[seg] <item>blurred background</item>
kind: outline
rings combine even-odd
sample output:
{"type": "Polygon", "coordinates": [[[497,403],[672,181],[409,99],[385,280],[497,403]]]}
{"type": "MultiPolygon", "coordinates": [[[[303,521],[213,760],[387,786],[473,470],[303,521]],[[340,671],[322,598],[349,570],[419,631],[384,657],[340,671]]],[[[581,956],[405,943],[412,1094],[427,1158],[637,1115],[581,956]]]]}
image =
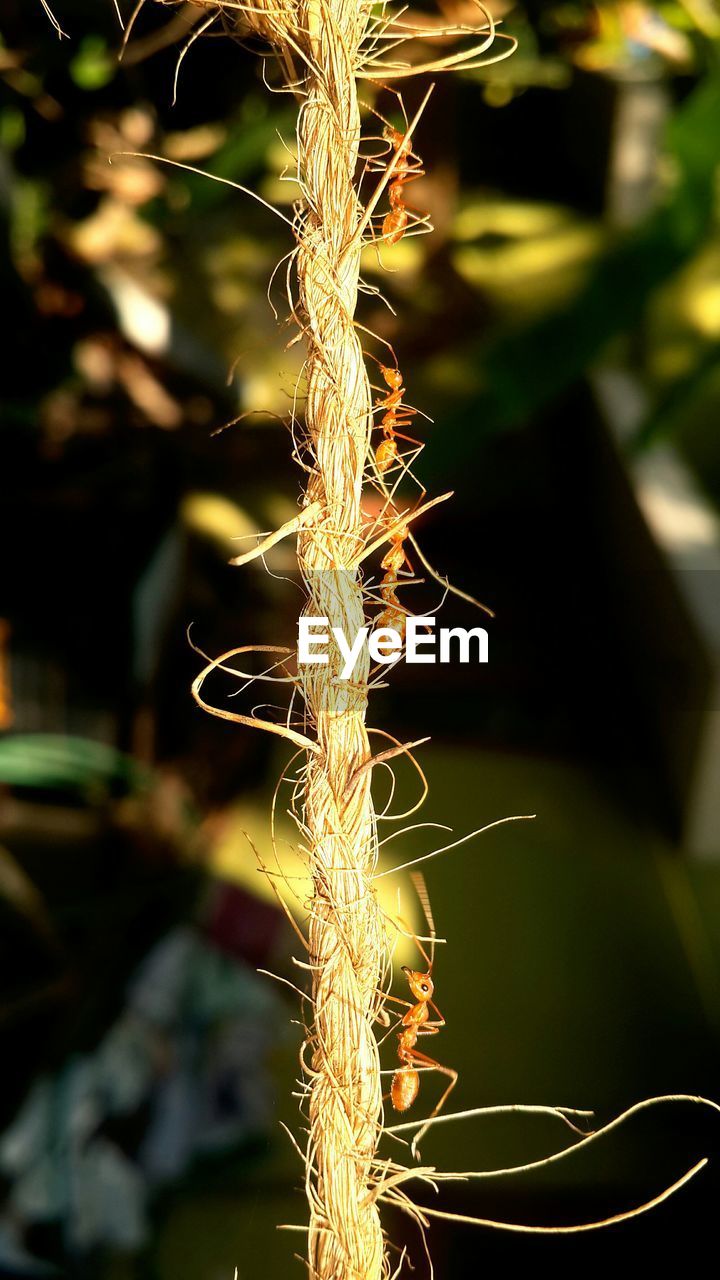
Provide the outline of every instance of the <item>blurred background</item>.
{"type": "MultiPolygon", "coordinates": [[[[211,655],[244,643],[292,642],[299,599],[289,542],[262,568],[230,569],[228,558],[295,512],[300,485],[287,425],[302,358],[282,295],[283,273],[270,277],[291,244],[282,221],[229,186],[119,152],[154,152],[248,186],[289,212],[295,104],[265,88],[257,47],[210,35],[188,49],[172,96],[177,57],[198,24],[195,5],[143,5],[119,64],[121,33],[111,0],[57,0],[56,15],[70,39],[59,40],[38,0],[4,0],[0,25],[0,267],[3,303],[0,654],[0,913],[1,917],[0,1274],[104,1280],[201,1280],[303,1274],[292,1255],[301,1238],[275,1232],[275,1223],[304,1221],[300,1165],[278,1121],[296,1125],[298,997],[257,968],[303,983],[290,958],[299,946],[259,872],[248,836],[269,857],[269,800],[289,754],[269,740],[200,713],[188,689],[202,662],[186,638],[211,655]]],[[[422,548],[438,569],[493,608],[488,667],[399,668],[372,702],[370,722],[405,740],[433,734],[419,755],[432,787],[421,818],[464,833],[508,814],[537,813],[536,821],[499,828],[426,866],[439,933],[436,992],[448,1025],[432,1048],[460,1073],[453,1109],[517,1102],[595,1108],[601,1121],[647,1094],[720,1092],[720,519],[720,9],[710,0],[657,3],[494,3],[489,6],[521,43],[517,55],[491,69],[440,78],[415,140],[427,172],[410,201],[431,216],[436,233],[365,254],[364,276],[392,305],[364,295],[360,319],[395,348],[425,446],[415,471],[432,495],[452,487],[456,497],[421,521],[422,548]]],[[[718,1118],[683,1104],[645,1114],[587,1151],[534,1174],[445,1188],[444,1208],[509,1221],[561,1224],[614,1213],[653,1195],[703,1155],[718,1155],[718,1118]]],[[[710,1247],[720,1183],[718,1159],[688,1188],[649,1217],[592,1237],[541,1239],[433,1225],[430,1238],[439,1280],[479,1267],[549,1266],[564,1276],[589,1263],[661,1266],[675,1242],[710,1247]]],[[[557,1121],[517,1116],[447,1125],[425,1138],[424,1157],[446,1169],[494,1169],[565,1146],[557,1121]]],[[[426,829],[395,840],[383,852],[384,869],[434,848],[446,835],[426,829]]],[[[363,99],[402,127],[398,100],[368,84],[363,99]]],[[[411,1224],[389,1218],[390,1235],[427,1267],[411,1224]]],[[[253,700],[230,683],[213,686],[214,701],[247,711],[253,700]]],[[[442,624],[478,625],[471,607],[448,599],[442,624]]],[[[398,769],[397,810],[415,802],[418,778],[398,769]]],[[[410,116],[428,87],[422,77],[404,90],[410,116]]],[[[411,604],[436,609],[440,593],[429,581],[411,604]]],[[[406,877],[381,881],[413,911],[406,877]]],[[[467,20],[463,4],[444,0],[444,20],[467,20]]],[[[430,1108],[440,1087],[428,1076],[418,1104],[430,1108]]],[[[280,839],[294,838],[280,794],[280,839]]]]}

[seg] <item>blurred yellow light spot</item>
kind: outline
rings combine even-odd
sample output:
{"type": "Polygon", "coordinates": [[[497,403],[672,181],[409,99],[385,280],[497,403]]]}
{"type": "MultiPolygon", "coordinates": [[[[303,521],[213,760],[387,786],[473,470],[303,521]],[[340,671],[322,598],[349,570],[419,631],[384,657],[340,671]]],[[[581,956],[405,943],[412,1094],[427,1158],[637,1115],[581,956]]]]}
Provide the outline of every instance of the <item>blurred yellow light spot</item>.
{"type": "Polygon", "coordinates": [[[212,300],[219,311],[225,314],[235,315],[249,305],[254,299],[254,291],[251,286],[238,279],[228,279],[214,281],[211,288],[212,300]]]}
{"type": "Polygon", "coordinates": [[[453,258],[457,270],[471,285],[481,288],[500,304],[524,315],[546,310],[561,303],[571,296],[581,284],[586,270],[596,255],[602,243],[602,234],[596,227],[575,225],[564,228],[557,233],[505,244],[488,246],[469,244],[456,248],[453,258]]]}
{"type": "Polygon", "coordinates": [[[486,84],[484,92],[484,98],[487,104],[492,107],[500,108],[509,104],[512,100],[514,96],[514,89],[513,84],[509,81],[497,80],[493,80],[486,84]]]}
{"type": "Polygon", "coordinates": [[[504,236],[513,239],[542,235],[572,225],[572,216],[568,210],[559,205],[504,201],[483,198],[465,204],[458,213],[454,221],[453,232],[455,241],[469,241],[488,235],[504,236]]]}
{"type": "Polygon", "coordinates": [[[703,337],[715,339],[720,337],[720,280],[714,280],[697,286],[686,300],[686,313],[689,321],[703,337]]]}
{"type": "MultiPolygon", "coordinates": [[[[287,422],[291,401],[288,394],[288,381],[278,379],[277,367],[271,365],[265,370],[248,366],[244,372],[242,398],[247,411],[253,412],[253,416],[250,420],[254,429],[278,429],[278,418],[287,422]]],[[[271,341],[268,336],[268,348],[271,341]]]]}
{"type": "Polygon", "coordinates": [[[182,162],[196,162],[213,154],[223,145],[227,137],[227,129],[221,124],[204,124],[182,131],[166,134],[164,141],[164,151],[169,158],[182,162]]]}
{"type": "Polygon", "coordinates": [[[444,353],[433,358],[426,363],[425,371],[436,395],[444,392],[451,396],[463,397],[477,394],[480,389],[478,367],[466,360],[451,354],[444,353]]]}
{"type": "Polygon", "coordinates": [[[382,273],[386,270],[402,275],[416,272],[422,267],[424,260],[424,247],[422,243],[424,236],[417,234],[409,234],[393,245],[380,241],[366,245],[361,256],[361,267],[363,274],[382,273]]]}
{"type": "Polygon", "coordinates": [[[258,526],[244,510],[230,500],[218,494],[195,492],[187,495],[181,505],[181,518],[184,525],[192,532],[215,542],[223,554],[230,556],[238,554],[238,538],[246,537],[250,539],[258,534],[258,526]]]}

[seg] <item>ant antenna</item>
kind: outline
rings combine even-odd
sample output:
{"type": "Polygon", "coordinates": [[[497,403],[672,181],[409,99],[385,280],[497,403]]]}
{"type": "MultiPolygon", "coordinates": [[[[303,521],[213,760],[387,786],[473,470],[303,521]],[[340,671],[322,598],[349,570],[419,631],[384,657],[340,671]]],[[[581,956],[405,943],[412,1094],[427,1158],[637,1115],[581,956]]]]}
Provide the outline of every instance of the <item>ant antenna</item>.
{"type": "Polygon", "coordinates": [[[431,941],[431,948],[429,962],[429,972],[431,972],[434,962],[436,930],[428,893],[423,873],[415,871],[411,873],[411,878],[421,904],[428,925],[431,941]]]}

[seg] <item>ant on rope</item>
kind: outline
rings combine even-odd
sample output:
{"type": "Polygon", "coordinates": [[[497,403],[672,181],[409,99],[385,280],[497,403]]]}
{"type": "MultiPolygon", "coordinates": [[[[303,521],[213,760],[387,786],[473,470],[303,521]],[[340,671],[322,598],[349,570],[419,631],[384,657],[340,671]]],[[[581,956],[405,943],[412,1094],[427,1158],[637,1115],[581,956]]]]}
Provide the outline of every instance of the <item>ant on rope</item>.
{"type": "MultiPolygon", "coordinates": [[[[388,391],[376,400],[376,407],[384,413],[379,424],[384,436],[375,452],[375,464],[381,477],[400,459],[397,442],[401,440],[422,449],[422,442],[399,429],[409,427],[418,411],[402,402],[405,391],[402,373],[397,365],[387,366],[377,361],[388,391]]],[[[398,575],[405,566],[412,575],[413,570],[404,544],[409,536],[408,524],[402,523],[389,536],[389,547],[381,562],[384,575],[380,583],[380,595],[385,607],[376,621],[376,628],[392,628],[404,639],[406,630],[407,614],[397,599],[398,575]]],[[[392,516],[398,516],[391,504],[392,516]]]]}
{"type": "MultiPolygon", "coordinates": [[[[412,149],[412,139],[407,139],[408,125],[407,115],[402,97],[398,91],[381,86],[397,96],[405,121],[405,132],[398,130],[374,107],[369,108],[383,124],[382,141],[388,145],[388,149],[397,157],[388,191],[390,210],[384,217],[382,225],[382,239],[393,245],[401,240],[408,229],[411,214],[415,215],[417,225],[423,225],[428,229],[427,214],[420,214],[405,203],[405,188],[412,182],[425,176],[422,158],[412,149]]],[[[380,155],[370,158],[367,168],[369,172],[384,173],[388,165],[380,155]]]]}
{"type": "Polygon", "coordinates": [[[413,418],[417,413],[416,409],[403,404],[405,389],[403,385],[403,376],[399,368],[385,366],[379,363],[380,371],[389,390],[376,401],[376,406],[384,412],[380,424],[384,437],[376,450],[375,459],[378,470],[382,476],[398,459],[397,440],[403,440],[422,449],[422,442],[404,433],[398,429],[410,427],[413,418]]]}
{"type": "Polygon", "coordinates": [[[432,974],[434,959],[436,932],[425,881],[421,873],[415,872],[411,876],[429,928],[431,946],[429,958],[417,935],[413,934],[413,939],[427,966],[426,972],[413,970],[402,965],[414,1003],[391,996],[386,997],[407,1008],[400,1021],[401,1029],[398,1034],[398,1055],[400,1064],[393,1077],[390,1096],[394,1109],[401,1112],[407,1111],[417,1098],[419,1090],[419,1068],[437,1071],[449,1077],[450,1081],[440,1099],[413,1139],[412,1147],[414,1155],[421,1139],[434,1119],[440,1112],[458,1079],[458,1072],[453,1068],[447,1067],[416,1048],[418,1036],[437,1034],[447,1023],[433,1000],[434,988],[432,974]],[[436,1015],[435,1020],[430,1019],[431,1009],[436,1015]]]}
{"type": "Polygon", "coordinates": [[[414,212],[405,203],[404,188],[411,182],[423,177],[425,173],[420,157],[413,152],[411,142],[406,140],[405,135],[396,130],[392,126],[386,125],[383,131],[383,138],[389,142],[393,150],[399,157],[388,192],[391,209],[386,215],[383,222],[383,237],[389,244],[395,244],[403,237],[407,229],[410,212],[414,212]]]}
{"type": "Polygon", "coordinates": [[[412,571],[404,544],[409,532],[407,525],[403,524],[391,534],[389,548],[381,562],[381,567],[385,572],[380,584],[380,594],[385,607],[374,623],[377,629],[393,628],[397,632],[404,641],[406,629],[407,616],[398,599],[396,592],[399,585],[398,574],[405,565],[412,571]]]}

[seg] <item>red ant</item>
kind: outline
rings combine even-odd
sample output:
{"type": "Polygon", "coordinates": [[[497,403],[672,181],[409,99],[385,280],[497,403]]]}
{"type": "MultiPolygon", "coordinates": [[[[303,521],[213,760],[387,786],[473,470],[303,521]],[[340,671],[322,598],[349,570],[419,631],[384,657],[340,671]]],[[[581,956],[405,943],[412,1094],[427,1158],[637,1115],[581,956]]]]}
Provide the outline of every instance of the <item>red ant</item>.
{"type": "MultiPolygon", "coordinates": [[[[416,213],[405,203],[404,189],[409,183],[425,176],[422,160],[412,149],[412,139],[407,138],[408,123],[402,98],[396,91],[390,90],[398,97],[405,119],[405,133],[396,129],[374,108],[370,108],[383,123],[382,138],[397,158],[388,192],[390,211],[385,215],[382,226],[382,238],[391,244],[395,244],[403,237],[408,228],[410,213],[416,213]]],[[[369,166],[375,172],[383,172],[387,167],[379,157],[374,157],[369,166]]],[[[428,215],[417,215],[418,222],[426,223],[428,215]]]]}
{"type": "Polygon", "coordinates": [[[422,447],[421,442],[401,432],[397,428],[407,428],[418,411],[402,403],[405,392],[402,374],[398,367],[388,367],[380,364],[380,371],[389,391],[375,403],[384,410],[380,425],[385,437],[377,448],[375,458],[378,471],[383,475],[398,458],[397,439],[422,447]]]}
{"type": "Polygon", "coordinates": [[[416,871],[411,877],[421,903],[430,932],[431,948],[429,957],[415,934],[413,938],[427,965],[427,972],[411,970],[408,966],[401,966],[407,979],[414,1003],[393,997],[387,997],[407,1008],[400,1022],[401,1029],[398,1035],[398,1056],[401,1064],[393,1076],[390,1095],[394,1109],[403,1112],[411,1107],[419,1092],[419,1068],[435,1070],[449,1077],[450,1082],[428,1118],[413,1139],[412,1148],[414,1153],[431,1122],[439,1113],[458,1080],[458,1071],[443,1065],[417,1049],[416,1044],[419,1035],[436,1035],[447,1023],[433,1000],[434,986],[432,977],[436,932],[424,877],[416,871]],[[430,1020],[430,1009],[437,1015],[435,1020],[430,1020]]]}
{"type": "Polygon", "coordinates": [[[376,629],[389,628],[395,629],[403,640],[405,636],[407,616],[397,599],[398,575],[401,569],[407,565],[410,569],[410,563],[404,545],[408,535],[407,525],[401,525],[390,536],[390,546],[381,562],[381,567],[385,572],[380,584],[380,595],[386,607],[376,620],[376,629]]]}
{"type": "MultiPolygon", "coordinates": [[[[380,425],[384,436],[375,453],[376,466],[381,476],[399,459],[397,441],[402,440],[422,448],[421,442],[398,429],[410,426],[416,410],[403,404],[404,393],[403,376],[398,367],[386,366],[380,363],[379,368],[389,391],[377,401],[377,406],[384,410],[380,425]]],[[[376,626],[380,628],[393,628],[404,640],[407,616],[397,598],[398,574],[405,565],[412,571],[404,544],[409,535],[407,525],[400,525],[390,537],[390,545],[380,565],[385,572],[380,585],[380,595],[386,607],[377,619],[376,626]]]]}
{"type": "Polygon", "coordinates": [[[383,138],[390,143],[393,150],[399,157],[388,192],[391,209],[383,220],[383,238],[391,244],[397,243],[404,236],[409,220],[409,211],[404,199],[404,186],[426,175],[420,157],[413,152],[411,142],[406,140],[406,136],[387,124],[383,131],[383,138]]]}

